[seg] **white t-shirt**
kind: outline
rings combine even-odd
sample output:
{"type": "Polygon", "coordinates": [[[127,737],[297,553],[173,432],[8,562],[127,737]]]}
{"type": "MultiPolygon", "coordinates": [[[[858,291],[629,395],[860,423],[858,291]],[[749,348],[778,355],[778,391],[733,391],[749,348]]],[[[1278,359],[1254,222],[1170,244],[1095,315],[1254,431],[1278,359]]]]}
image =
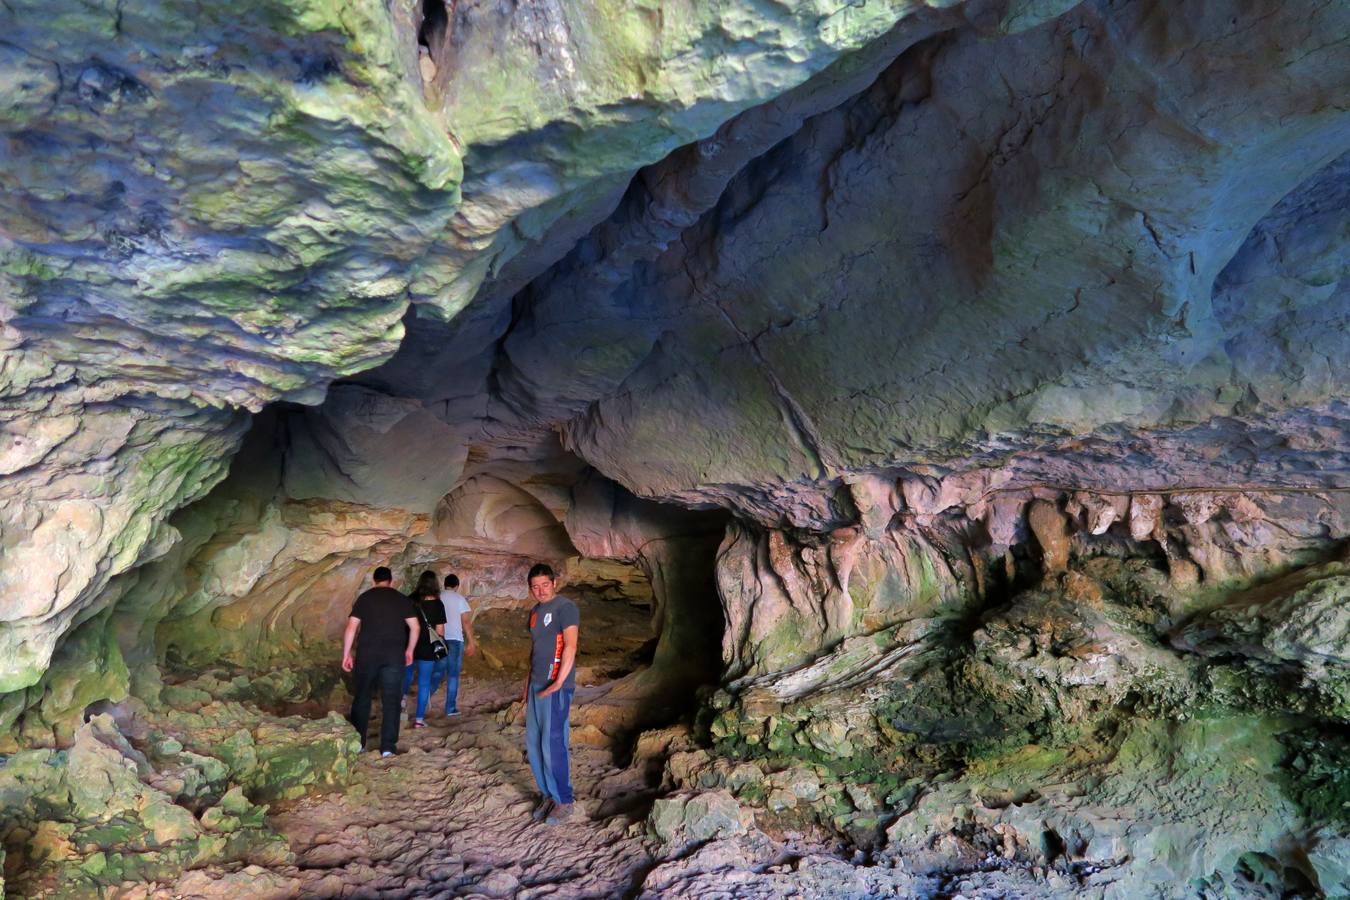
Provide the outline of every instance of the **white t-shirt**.
{"type": "Polygon", "coordinates": [[[470,607],[465,597],[456,591],[444,590],[440,594],[440,598],[445,610],[446,617],[445,640],[464,641],[461,614],[470,612],[470,607]]]}

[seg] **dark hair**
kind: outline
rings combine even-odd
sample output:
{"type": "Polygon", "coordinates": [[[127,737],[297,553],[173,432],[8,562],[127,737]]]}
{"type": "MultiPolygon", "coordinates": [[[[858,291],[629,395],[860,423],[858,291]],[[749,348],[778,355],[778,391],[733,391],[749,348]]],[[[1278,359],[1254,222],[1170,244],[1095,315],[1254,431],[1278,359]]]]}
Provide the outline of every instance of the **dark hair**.
{"type": "Polygon", "coordinates": [[[430,571],[424,571],[419,578],[415,593],[419,596],[439,596],[439,588],[438,579],[434,572],[430,571]]]}
{"type": "Polygon", "coordinates": [[[556,580],[556,576],[552,567],[544,563],[537,563],[530,568],[527,578],[527,584],[537,577],[544,576],[552,580],[556,580]]]}
{"type": "Polygon", "coordinates": [[[387,582],[391,582],[393,577],[391,569],[384,566],[380,566],[375,569],[373,573],[373,581],[376,583],[387,582]]]}
{"type": "Polygon", "coordinates": [[[447,589],[453,590],[458,588],[460,581],[456,574],[447,574],[444,580],[444,584],[447,589]]]}

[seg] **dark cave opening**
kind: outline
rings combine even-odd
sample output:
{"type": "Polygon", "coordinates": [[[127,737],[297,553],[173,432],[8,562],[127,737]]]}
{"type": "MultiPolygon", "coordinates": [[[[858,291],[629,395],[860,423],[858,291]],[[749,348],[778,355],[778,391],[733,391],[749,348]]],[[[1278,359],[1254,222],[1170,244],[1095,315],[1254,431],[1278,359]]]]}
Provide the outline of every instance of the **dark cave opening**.
{"type": "Polygon", "coordinates": [[[425,571],[457,575],[472,609],[478,652],[463,659],[462,679],[502,687],[503,698],[517,689],[528,660],[526,571],[533,562],[549,562],[561,575],[559,593],[574,600],[583,614],[577,678],[595,725],[619,749],[639,730],[691,718],[699,687],[720,681],[724,622],[714,572],[727,514],[692,510],[639,499],[559,447],[552,434],[528,444],[472,442],[439,419],[437,406],[362,385],[339,384],[319,408],[277,403],[257,415],[225,481],[174,519],[191,540],[152,577],[172,584],[153,630],[163,681],[172,689],[206,680],[209,688],[276,714],[321,716],[350,704],[350,685],[335,668],[348,611],[377,565],[390,565],[400,591],[425,571]]]}
{"type": "Polygon", "coordinates": [[[450,23],[446,0],[422,0],[417,39],[419,46],[426,49],[434,62],[440,62],[443,50],[448,45],[448,33],[450,23]]]}

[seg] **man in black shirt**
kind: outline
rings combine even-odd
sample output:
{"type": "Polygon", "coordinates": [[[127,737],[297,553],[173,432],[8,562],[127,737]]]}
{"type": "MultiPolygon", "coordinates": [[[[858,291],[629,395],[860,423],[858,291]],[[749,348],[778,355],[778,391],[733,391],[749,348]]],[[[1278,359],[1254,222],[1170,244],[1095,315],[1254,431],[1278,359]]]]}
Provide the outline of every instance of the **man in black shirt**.
{"type": "Polygon", "coordinates": [[[365,742],[374,686],[378,682],[381,694],[382,712],[380,747],[382,758],[394,755],[399,734],[402,679],[405,667],[412,664],[414,650],[420,630],[415,611],[407,597],[392,588],[392,571],[382,565],[373,572],[374,587],[362,593],[353,606],[344,635],[342,670],[354,673],[354,694],[350,720],[365,742]]]}

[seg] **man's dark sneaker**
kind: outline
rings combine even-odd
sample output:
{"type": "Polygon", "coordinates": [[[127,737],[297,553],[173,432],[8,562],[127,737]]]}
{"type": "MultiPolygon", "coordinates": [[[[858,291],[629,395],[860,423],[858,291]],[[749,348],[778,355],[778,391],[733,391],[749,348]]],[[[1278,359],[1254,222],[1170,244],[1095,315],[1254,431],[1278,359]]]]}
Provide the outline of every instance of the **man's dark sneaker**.
{"type": "Polygon", "coordinates": [[[531,814],[531,818],[535,821],[544,821],[555,806],[555,802],[551,797],[545,796],[539,802],[531,814]]]}
{"type": "Polygon", "coordinates": [[[564,823],[571,819],[574,807],[573,803],[557,803],[555,802],[544,820],[546,825],[556,825],[564,823]]]}

